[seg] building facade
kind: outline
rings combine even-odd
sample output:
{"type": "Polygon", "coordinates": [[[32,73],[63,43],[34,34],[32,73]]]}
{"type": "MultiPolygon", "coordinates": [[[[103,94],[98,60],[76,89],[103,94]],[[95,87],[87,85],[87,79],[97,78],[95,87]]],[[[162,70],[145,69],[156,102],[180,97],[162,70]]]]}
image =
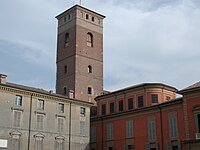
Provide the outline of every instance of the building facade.
{"type": "Polygon", "coordinates": [[[90,113],[90,108],[92,103],[82,101],[74,99],[68,98],[64,96],[52,93],[52,91],[45,91],[41,89],[34,88],[6,82],[6,75],[1,74],[0,77],[0,145],[0,149],[15,150],[81,150],[85,150],[89,149],[89,135],[90,113]]]}
{"type": "Polygon", "coordinates": [[[56,93],[69,96],[68,91],[74,92],[74,98],[95,103],[94,98],[102,93],[103,89],[103,19],[106,17],[102,15],[78,5],[76,5],[57,16],[58,22],[57,45],[57,68],[56,89],[56,93]]]}
{"type": "Polygon", "coordinates": [[[178,92],[184,96],[180,98],[176,98],[176,94],[177,90],[174,88],[163,84],[153,83],[147,83],[126,88],[100,96],[96,97],[98,115],[91,118],[91,123],[90,132],[91,136],[90,147],[91,150],[159,150],[200,150],[200,144],[199,135],[200,129],[200,83],[196,87],[192,86],[186,90],[184,90],[178,92]]]}

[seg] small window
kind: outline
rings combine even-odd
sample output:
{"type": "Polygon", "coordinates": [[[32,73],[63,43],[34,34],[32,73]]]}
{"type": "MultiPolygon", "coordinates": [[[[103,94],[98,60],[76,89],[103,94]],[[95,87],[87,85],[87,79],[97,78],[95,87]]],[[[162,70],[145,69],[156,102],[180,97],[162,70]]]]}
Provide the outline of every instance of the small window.
{"type": "Polygon", "coordinates": [[[94,22],[94,17],[92,17],[92,21],[94,22]]]}
{"type": "Polygon", "coordinates": [[[67,47],[69,43],[69,33],[65,33],[65,37],[64,46],[67,47]]]}
{"type": "Polygon", "coordinates": [[[70,16],[71,18],[70,13],[68,16],[68,20],[70,20],[70,16]]]}
{"type": "Polygon", "coordinates": [[[67,66],[64,66],[64,73],[67,74],[68,70],[67,66]]]}
{"type": "Polygon", "coordinates": [[[166,100],[170,100],[171,99],[170,96],[166,96],[166,100]]]}
{"type": "Polygon", "coordinates": [[[92,66],[90,64],[88,67],[88,73],[92,73],[92,66]]]}
{"type": "Polygon", "coordinates": [[[133,108],[133,98],[129,98],[128,101],[128,110],[134,109],[133,108]]]}
{"type": "Polygon", "coordinates": [[[15,104],[15,105],[20,106],[22,106],[22,96],[18,95],[16,95],[15,104]]]}
{"type": "Polygon", "coordinates": [[[87,13],[86,15],[86,19],[89,19],[89,15],[87,13]]]}
{"type": "Polygon", "coordinates": [[[37,102],[37,109],[45,110],[44,109],[44,100],[38,99],[37,102]]]}
{"type": "Polygon", "coordinates": [[[59,112],[64,113],[64,104],[60,103],[59,104],[58,106],[59,112]]]}
{"type": "Polygon", "coordinates": [[[93,47],[93,35],[91,33],[87,33],[87,46],[92,47],[93,47]]]}
{"type": "Polygon", "coordinates": [[[65,86],[63,89],[63,94],[66,95],[67,95],[67,88],[65,86]]]}
{"type": "Polygon", "coordinates": [[[90,94],[91,96],[92,92],[92,88],[90,87],[88,87],[88,94],[90,94]]]}
{"type": "Polygon", "coordinates": [[[114,102],[113,102],[111,103],[110,104],[110,113],[114,113],[114,102]]]}
{"type": "Polygon", "coordinates": [[[80,107],[80,114],[81,116],[85,116],[85,108],[84,107],[80,107]]]}
{"type": "Polygon", "coordinates": [[[66,22],[66,17],[64,17],[64,22],[66,22]]]}
{"type": "Polygon", "coordinates": [[[123,111],[123,100],[122,100],[118,102],[118,105],[119,111],[123,111]]]}
{"type": "Polygon", "coordinates": [[[143,96],[138,96],[138,108],[140,108],[144,106],[143,103],[143,96]]]}
{"type": "Polygon", "coordinates": [[[158,95],[157,94],[153,94],[151,95],[152,103],[158,103],[158,95]]]}
{"type": "Polygon", "coordinates": [[[106,104],[102,104],[101,107],[101,114],[104,115],[106,114],[106,104]]]}

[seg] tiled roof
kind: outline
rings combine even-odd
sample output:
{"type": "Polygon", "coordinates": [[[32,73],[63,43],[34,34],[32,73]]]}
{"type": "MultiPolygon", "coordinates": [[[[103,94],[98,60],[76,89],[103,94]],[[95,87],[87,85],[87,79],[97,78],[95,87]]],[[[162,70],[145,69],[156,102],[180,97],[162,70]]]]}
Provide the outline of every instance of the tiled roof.
{"type": "Polygon", "coordinates": [[[196,83],[183,89],[178,92],[180,93],[185,93],[183,92],[194,90],[200,88],[200,81],[196,83]]]}

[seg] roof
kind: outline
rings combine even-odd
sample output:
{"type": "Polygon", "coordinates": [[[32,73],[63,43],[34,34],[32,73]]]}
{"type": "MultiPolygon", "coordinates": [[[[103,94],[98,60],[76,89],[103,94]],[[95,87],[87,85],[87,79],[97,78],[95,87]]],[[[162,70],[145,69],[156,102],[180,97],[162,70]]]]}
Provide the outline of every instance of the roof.
{"type": "Polygon", "coordinates": [[[105,18],[105,16],[101,14],[96,12],[84,7],[77,4],[75,5],[72,7],[71,7],[65,11],[56,16],[55,18],[58,18],[65,13],[75,8],[79,8],[78,7],[86,10],[96,14],[104,18],[105,18]]]}
{"type": "Polygon", "coordinates": [[[123,92],[128,90],[135,89],[140,87],[151,86],[160,86],[172,89],[175,93],[176,92],[179,91],[175,88],[171,86],[161,83],[143,83],[139,84],[136,85],[132,86],[131,86],[124,88],[111,92],[107,93],[103,95],[98,96],[94,99],[102,98],[102,97],[110,95],[120,93],[118,92],[123,92]]]}
{"type": "Polygon", "coordinates": [[[0,83],[0,85],[9,87],[19,89],[28,91],[33,92],[34,92],[47,95],[54,96],[60,98],[62,98],[67,99],[72,101],[81,103],[90,104],[92,105],[93,103],[81,100],[75,99],[70,98],[64,95],[53,93],[51,92],[53,91],[47,91],[43,89],[39,88],[31,87],[17,84],[8,82],[5,83],[7,84],[4,84],[0,83]]]}
{"type": "Polygon", "coordinates": [[[186,93],[187,92],[196,90],[200,89],[200,81],[198,82],[193,84],[179,91],[178,93],[183,94],[181,93],[186,93]]]}

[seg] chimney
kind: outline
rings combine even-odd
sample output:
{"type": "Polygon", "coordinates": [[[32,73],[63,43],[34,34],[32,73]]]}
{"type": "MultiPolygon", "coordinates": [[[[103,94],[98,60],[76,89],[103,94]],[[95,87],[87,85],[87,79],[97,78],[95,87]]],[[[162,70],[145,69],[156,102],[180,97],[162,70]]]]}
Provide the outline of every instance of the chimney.
{"type": "Polygon", "coordinates": [[[6,80],[7,76],[8,75],[0,74],[0,83],[2,84],[6,84],[6,80]]]}
{"type": "Polygon", "coordinates": [[[74,98],[74,91],[73,90],[69,90],[69,98],[73,98],[72,99],[74,98]]]}

